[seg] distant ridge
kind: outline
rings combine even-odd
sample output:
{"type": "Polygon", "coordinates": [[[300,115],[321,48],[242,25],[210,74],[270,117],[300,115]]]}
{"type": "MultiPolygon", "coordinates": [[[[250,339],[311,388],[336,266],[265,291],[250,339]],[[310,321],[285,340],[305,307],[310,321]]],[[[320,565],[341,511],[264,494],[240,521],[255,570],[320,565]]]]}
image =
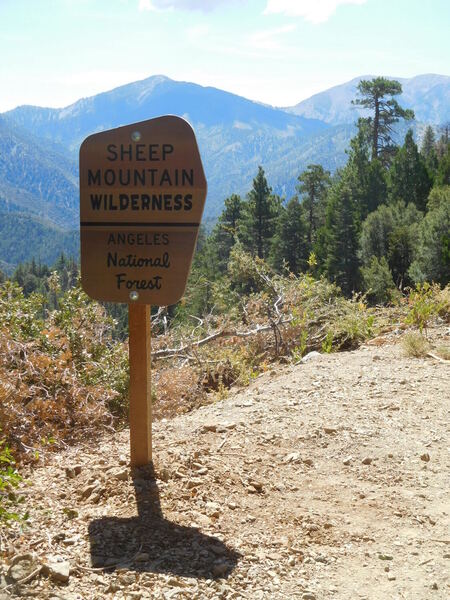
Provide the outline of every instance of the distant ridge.
{"type": "Polygon", "coordinates": [[[329,125],[320,121],[297,116],[212,87],[204,87],[191,83],[174,81],[160,74],[87,98],[82,99],[67,107],[60,109],[53,109],[22,106],[3,114],[10,124],[29,132],[38,139],[51,141],[65,147],[68,154],[72,159],[77,159],[78,148],[82,140],[92,133],[166,114],[173,114],[184,117],[191,122],[196,132],[208,180],[208,196],[205,212],[205,217],[215,217],[220,213],[225,197],[234,192],[246,194],[259,165],[264,165],[276,191],[287,191],[285,184],[287,163],[282,162],[284,158],[292,161],[291,171],[297,171],[301,162],[292,150],[299,148],[312,136],[328,129],[329,125]]]}
{"type": "MultiPolygon", "coordinates": [[[[225,198],[232,193],[247,194],[260,164],[265,169],[268,181],[274,192],[288,199],[295,193],[298,175],[311,163],[319,163],[332,172],[344,164],[349,141],[354,134],[358,110],[351,105],[359,79],[373,77],[368,74],[324,91],[287,109],[276,108],[212,87],[204,87],[194,83],[175,81],[163,75],[156,75],[78,101],[61,109],[22,106],[0,115],[0,219],[9,226],[0,230],[0,235],[6,236],[4,245],[0,245],[0,260],[11,266],[13,245],[9,244],[15,225],[25,235],[25,219],[30,218],[29,242],[21,241],[30,257],[36,254],[39,235],[55,248],[76,250],[76,243],[64,234],[78,227],[78,151],[81,141],[91,133],[166,114],[173,114],[185,117],[192,123],[196,132],[208,181],[208,196],[205,208],[205,221],[213,221],[221,212],[225,198]]],[[[400,103],[415,110],[417,122],[398,126],[399,142],[410,125],[420,133],[427,123],[448,123],[450,119],[450,77],[427,74],[408,79],[399,78],[404,90],[400,103]]]]}
{"type": "MultiPolygon", "coordinates": [[[[398,98],[400,103],[407,108],[414,109],[417,121],[435,124],[441,124],[450,121],[450,77],[436,74],[425,74],[410,78],[386,77],[398,81],[402,84],[403,92],[398,98]]],[[[296,106],[285,108],[288,112],[309,118],[317,119],[332,124],[353,123],[364,112],[351,105],[351,100],[355,98],[357,93],[357,86],[362,79],[372,79],[374,75],[364,75],[355,78],[350,81],[328,89],[300,102],[296,106]]]]}

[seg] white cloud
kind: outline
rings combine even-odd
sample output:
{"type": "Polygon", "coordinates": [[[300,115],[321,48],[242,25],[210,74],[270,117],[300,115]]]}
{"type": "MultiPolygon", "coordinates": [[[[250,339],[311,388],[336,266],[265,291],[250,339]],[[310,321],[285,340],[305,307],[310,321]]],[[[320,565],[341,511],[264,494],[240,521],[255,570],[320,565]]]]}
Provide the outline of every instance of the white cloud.
{"type": "Polygon", "coordinates": [[[158,11],[179,9],[184,10],[198,10],[204,12],[210,12],[216,8],[221,4],[223,4],[228,0],[139,0],[139,11],[158,11]]]}
{"type": "Polygon", "coordinates": [[[268,0],[264,14],[270,14],[279,13],[295,17],[302,17],[306,20],[314,24],[325,22],[333,15],[338,7],[346,4],[359,5],[364,4],[367,0],[268,0]]]}
{"type": "Polygon", "coordinates": [[[278,28],[267,30],[258,31],[253,33],[249,36],[249,46],[253,48],[271,50],[280,49],[281,47],[278,37],[296,29],[296,24],[289,24],[278,28]]]}
{"type": "Polygon", "coordinates": [[[155,11],[158,9],[152,4],[151,0],[139,0],[139,6],[138,4],[139,11],[155,11]]]}
{"type": "Polygon", "coordinates": [[[191,27],[187,29],[186,34],[187,38],[191,41],[195,41],[199,38],[204,38],[209,35],[211,30],[209,25],[205,23],[201,23],[191,27]]]}

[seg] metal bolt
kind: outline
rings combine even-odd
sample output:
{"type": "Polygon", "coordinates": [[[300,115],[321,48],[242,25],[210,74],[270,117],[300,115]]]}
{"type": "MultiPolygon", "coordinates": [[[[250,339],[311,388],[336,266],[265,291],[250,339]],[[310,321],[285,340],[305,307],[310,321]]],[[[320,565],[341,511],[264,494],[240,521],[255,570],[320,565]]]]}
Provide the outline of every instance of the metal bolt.
{"type": "Polygon", "coordinates": [[[137,142],[141,140],[141,133],[138,131],[134,131],[131,135],[131,137],[132,141],[137,142]]]}
{"type": "Polygon", "coordinates": [[[139,295],[137,291],[131,291],[129,295],[130,299],[130,300],[134,301],[138,300],[139,296],[139,295]]]}

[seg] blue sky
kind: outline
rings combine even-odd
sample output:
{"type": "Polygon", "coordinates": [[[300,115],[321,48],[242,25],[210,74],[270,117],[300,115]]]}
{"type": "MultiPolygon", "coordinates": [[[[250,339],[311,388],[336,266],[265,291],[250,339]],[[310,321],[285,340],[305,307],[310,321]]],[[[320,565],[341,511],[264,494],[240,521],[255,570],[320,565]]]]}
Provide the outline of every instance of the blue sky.
{"type": "Polygon", "coordinates": [[[207,0],[0,0],[0,112],[24,104],[55,107],[68,105],[78,99],[156,74],[163,74],[175,79],[213,86],[277,106],[290,106],[315,93],[359,75],[377,74],[398,77],[409,77],[424,73],[448,74],[450,60],[448,26],[450,19],[450,2],[445,0],[207,0]]]}

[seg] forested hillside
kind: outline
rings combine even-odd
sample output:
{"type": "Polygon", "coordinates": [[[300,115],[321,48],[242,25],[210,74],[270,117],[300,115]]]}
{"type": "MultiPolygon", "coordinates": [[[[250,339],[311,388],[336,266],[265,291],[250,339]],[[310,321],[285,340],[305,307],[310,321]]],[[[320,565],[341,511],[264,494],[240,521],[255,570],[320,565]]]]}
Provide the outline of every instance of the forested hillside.
{"type": "MultiPolygon", "coordinates": [[[[340,286],[347,296],[358,290],[367,293],[370,300],[376,302],[392,301],[398,293],[407,287],[426,281],[434,281],[444,285],[450,280],[449,247],[450,215],[450,159],[448,129],[435,131],[431,126],[426,129],[420,149],[415,142],[412,130],[408,130],[401,146],[396,144],[393,132],[400,121],[411,123],[414,117],[413,112],[400,106],[395,98],[401,93],[401,85],[396,81],[378,78],[360,82],[354,104],[370,111],[370,116],[358,119],[356,136],[351,139],[346,165],[333,175],[320,164],[311,164],[298,175],[297,195],[285,202],[272,192],[264,170],[260,167],[248,197],[230,196],[214,230],[197,254],[194,273],[210,281],[219,279],[226,274],[230,256],[235,248],[241,248],[265,260],[278,270],[286,269],[295,274],[309,270],[316,275],[323,275],[340,286]]],[[[209,303],[212,308],[216,300],[211,296],[209,303]]]]}
{"type": "MultiPolygon", "coordinates": [[[[221,90],[171,80],[163,76],[155,76],[79,101],[64,109],[47,109],[25,105],[0,116],[0,214],[9,213],[3,220],[0,259],[5,269],[11,270],[18,262],[40,257],[44,262],[52,262],[61,251],[77,256],[78,248],[74,231],[78,226],[78,150],[80,142],[89,134],[126,123],[170,113],[182,116],[191,121],[196,132],[208,181],[208,192],[204,221],[209,230],[221,213],[225,198],[237,193],[243,199],[250,189],[258,167],[262,166],[273,193],[287,202],[297,193],[298,176],[311,164],[319,164],[332,174],[345,165],[348,158],[346,151],[357,130],[357,115],[369,116],[367,108],[351,104],[360,78],[317,95],[291,109],[282,110],[260,104],[221,90]],[[20,231],[29,230],[31,243],[25,241],[25,237],[11,235],[16,220],[20,231]]],[[[398,122],[392,133],[395,143],[401,145],[408,129],[412,128],[416,142],[421,143],[428,123],[432,123],[437,137],[441,135],[439,123],[445,123],[448,115],[449,82],[447,77],[436,75],[424,75],[403,81],[405,88],[399,97],[405,100],[405,107],[415,109],[420,120],[398,122]]]]}
{"type": "Polygon", "coordinates": [[[0,115],[0,212],[18,212],[45,220],[60,227],[76,228],[78,219],[78,179],[76,162],[64,149],[57,146],[52,140],[38,137],[12,123],[0,115]]]}

